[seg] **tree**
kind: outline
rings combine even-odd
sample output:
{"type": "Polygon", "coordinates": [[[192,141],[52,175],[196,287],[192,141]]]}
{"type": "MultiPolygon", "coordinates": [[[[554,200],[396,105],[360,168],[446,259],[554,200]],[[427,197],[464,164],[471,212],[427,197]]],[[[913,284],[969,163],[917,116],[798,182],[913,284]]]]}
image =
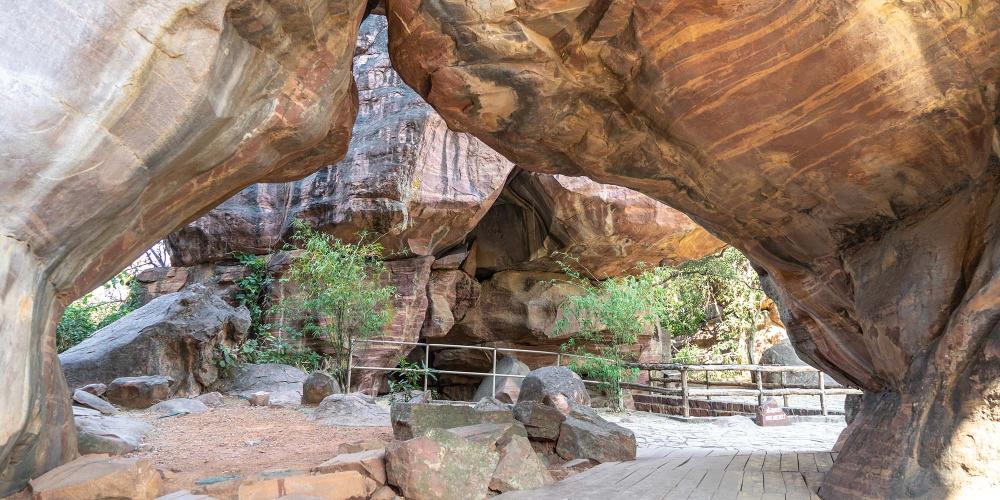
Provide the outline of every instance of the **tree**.
{"type": "Polygon", "coordinates": [[[555,334],[562,334],[575,327],[576,332],[560,348],[565,352],[573,354],[569,367],[586,378],[599,382],[602,390],[608,397],[610,406],[617,411],[624,410],[620,382],[635,379],[638,371],[625,365],[635,360],[629,349],[637,343],[639,335],[654,329],[664,311],[665,291],[661,285],[663,272],[655,268],[636,275],[627,275],[598,280],[591,276],[584,276],[568,263],[579,261],[563,253],[560,265],[567,277],[564,281],[577,287],[581,293],[566,298],[560,309],[562,313],[555,323],[555,334]]]}
{"type": "Polygon", "coordinates": [[[392,316],[391,303],[395,293],[395,287],[382,284],[385,269],[381,259],[384,248],[376,242],[367,240],[367,234],[360,234],[358,243],[346,243],[312,229],[304,221],[294,220],[293,242],[301,246],[301,251],[293,258],[288,272],[280,281],[295,286],[295,291],[282,299],[277,306],[282,315],[282,328],[298,338],[309,337],[326,339],[335,347],[330,357],[330,371],[345,388],[350,354],[357,341],[380,334],[392,316]]]}

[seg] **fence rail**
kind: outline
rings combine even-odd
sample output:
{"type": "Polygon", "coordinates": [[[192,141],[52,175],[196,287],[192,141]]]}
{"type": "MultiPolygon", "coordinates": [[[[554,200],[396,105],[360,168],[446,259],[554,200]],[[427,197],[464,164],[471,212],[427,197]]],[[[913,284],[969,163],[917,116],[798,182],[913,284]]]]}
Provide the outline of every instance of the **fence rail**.
{"type": "MultiPolygon", "coordinates": [[[[649,378],[664,383],[679,383],[679,388],[658,387],[654,385],[619,382],[622,388],[646,391],[652,393],[681,397],[683,416],[690,417],[690,397],[704,397],[710,400],[714,396],[757,396],[758,405],[762,405],[764,397],[779,396],[784,397],[784,406],[788,407],[788,396],[819,396],[822,416],[828,416],[826,397],[830,395],[863,394],[860,390],[845,388],[826,388],[823,373],[818,369],[808,366],[792,366],[733,364],[692,365],[672,363],[626,363],[627,367],[644,371],[679,372],[678,378],[649,378]],[[754,384],[738,383],[720,383],[723,387],[711,388],[709,372],[732,371],[750,372],[754,384]],[[807,386],[803,384],[785,384],[785,373],[816,373],[818,386],[807,386]],[[691,372],[704,372],[704,389],[690,389],[691,372]],[[776,384],[763,382],[763,374],[779,374],[780,382],[776,384]]],[[[355,345],[351,347],[347,376],[347,386],[350,391],[353,370],[368,370],[388,372],[423,372],[424,391],[428,390],[430,373],[486,377],[492,378],[491,395],[496,396],[496,376],[526,378],[522,375],[496,373],[498,353],[523,353],[555,356],[555,366],[562,366],[564,358],[605,359],[596,356],[580,355],[536,350],[370,339],[356,341],[356,343],[424,347],[424,368],[395,368],[353,365],[355,345]],[[491,352],[492,369],[488,372],[476,372],[430,369],[430,348],[468,349],[491,352]]],[[[598,384],[602,382],[583,379],[586,384],[598,384]]]]}

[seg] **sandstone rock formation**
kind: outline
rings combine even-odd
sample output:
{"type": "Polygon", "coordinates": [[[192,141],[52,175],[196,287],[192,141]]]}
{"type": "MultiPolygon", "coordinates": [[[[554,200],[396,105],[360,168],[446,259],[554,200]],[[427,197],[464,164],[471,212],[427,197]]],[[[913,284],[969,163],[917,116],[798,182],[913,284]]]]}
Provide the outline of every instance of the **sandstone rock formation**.
{"type": "Polygon", "coordinates": [[[178,292],[159,297],[128,315],[98,331],[82,342],[60,354],[59,359],[69,385],[74,388],[94,383],[108,383],[119,377],[162,375],[171,377],[175,381],[174,392],[187,396],[199,395],[203,389],[215,384],[219,377],[215,359],[219,347],[234,347],[245,335],[250,325],[250,315],[244,307],[235,308],[216,296],[212,290],[201,285],[195,285],[178,292]]]}
{"type": "Polygon", "coordinates": [[[0,175],[0,209],[6,215],[0,223],[0,331],[5,343],[0,353],[0,409],[0,496],[21,488],[28,479],[71,459],[76,451],[68,394],[56,357],[53,331],[65,305],[113,276],[157,240],[254,181],[289,181],[340,159],[346,149],[356,108],[351,68],[356,32],[367,2],[357,0],[289,1],[239,0],[171,1],[152,3],[115,0],[68,3],[47,1],[11,4],[0,40],[0,106],[8,112],[0,127],[5,167],[0,175]]]}
{"type": "Polygon", "coordinates": [[[669,203],[750,256],[771,292],[783,305],[782,316],[801,356],[843,382],[865,388],[864,423],[850,437],[822,490],[823,496],[936,497],[994,489],[1000,482],[1000,451],[979,444],[998,440],[995,379],[1000,370],[994,325],[1000,316],[997,286],[1000,216],[1000,135],[997,128],[1000,59],[999,2],[877,2],[790,0],[779,2],[672,2],[633,0],[517,3],[396,0],[387,3],[392,57],[397,70],[455,129],[472,133],[527,169],[578,175],[630,187],[669,203]]]}
{"type": "Polygon", "coordinates": [[[385,235],[379,240],[389,251],[421,256],[433,255],[462,241],[492,205],[514,165],[472,136],[451,131],[418,94],[407,87],[391,67],[387,50],[388,32],[385,17],[372,16],[361,27],[357,43],[354,73],[358,89],[358,118],[345,159],[296,182],[253,185],[169,237],[168,248],[174,265],[189,265],[232,258],[232,252],[263,254],[278,251],[290,236],[292,219],[299,218],[313,227],[351,241],[360,230],[385,235]]]}

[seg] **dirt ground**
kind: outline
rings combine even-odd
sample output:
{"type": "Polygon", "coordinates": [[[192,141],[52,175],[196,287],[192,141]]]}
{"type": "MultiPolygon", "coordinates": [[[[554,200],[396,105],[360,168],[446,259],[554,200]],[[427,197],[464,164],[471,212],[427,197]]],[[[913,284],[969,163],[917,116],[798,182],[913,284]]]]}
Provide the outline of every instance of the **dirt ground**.
{"type": "Polygon", "coordinates": [[[339,444],[374,439],[389,442],[392,437],[391,427],[333,427],[316,424],[309,419],[309,409],[286,409],[248,406],[243,401],[232,401],[227,399],[226,407],[212,408],[205,414],[160,418],[145,412],[128,415],[148,422],[157,429],[147,438],[144,450],[128,455],[149,458],[165,475],[165,492],[194,488],[194,481],[202,478],[232,474],[245,477],[253,473],[268,470],[312,467],[336,456],[339,444]]]}

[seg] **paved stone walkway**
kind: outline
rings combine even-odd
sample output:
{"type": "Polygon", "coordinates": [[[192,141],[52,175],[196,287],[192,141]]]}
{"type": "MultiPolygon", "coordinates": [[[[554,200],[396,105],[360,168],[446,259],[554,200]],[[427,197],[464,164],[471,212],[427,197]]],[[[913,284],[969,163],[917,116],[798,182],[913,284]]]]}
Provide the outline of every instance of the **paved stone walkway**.
{"type": "Polygon", "coordinates": [[[738,452],[773,451],[830,451],[846,424],[842,419],[831,417],[829,421],[818,421],[795,422],[787,426],[773,427],[759,427],[748,417],[725,417],[680,421],[663,415],[644,412],[631,412],[622,414],[604,413],[605,418],[635,432],[639,448],[664,449],[720,449],[738,452]]]}

